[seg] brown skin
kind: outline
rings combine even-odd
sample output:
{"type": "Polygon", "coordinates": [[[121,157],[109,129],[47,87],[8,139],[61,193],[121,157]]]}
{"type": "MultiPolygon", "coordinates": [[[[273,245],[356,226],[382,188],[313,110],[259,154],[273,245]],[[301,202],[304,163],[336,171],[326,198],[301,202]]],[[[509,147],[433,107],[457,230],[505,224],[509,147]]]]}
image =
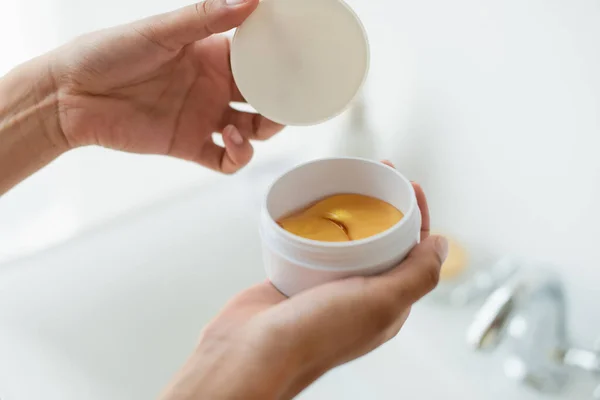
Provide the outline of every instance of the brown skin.
{"type": "MultiPolygon", "coordinates": [[[[0,80],[0,195],[65,152],[80,146],[95,144],[123,151],[169,155],[192,161],[224,173],[233,173],[248,163],[253,155],[250,140],[264,140],[277,133],[283,127],[259,115],[234,111],[229,102],[243,100],[233,80],[229,64],[229,41],[215,34],[236,27],[257,7],[259,0],[246,0],[231,6],[223,0],[208,0],[179,10],[84,36],[54,51],[18,67],[0,80]],[[222,134],[225,147],[219,147],[211,140],[214,132],[222,134]]],[[[445,238],[429,236],[429,214],[422,188],[414,184],[423,219],[422,241],[398,267],[381,276],[348,279],[320,286],[288,299],[267,282],[254,286],[233,299],[202,333],[197,348],[162,396],[163,400],[222,399],[290,399],[328,370],[365,354],[393,337],[405,322],[412,305],[436,285],[447,248],[445,238]]]]}

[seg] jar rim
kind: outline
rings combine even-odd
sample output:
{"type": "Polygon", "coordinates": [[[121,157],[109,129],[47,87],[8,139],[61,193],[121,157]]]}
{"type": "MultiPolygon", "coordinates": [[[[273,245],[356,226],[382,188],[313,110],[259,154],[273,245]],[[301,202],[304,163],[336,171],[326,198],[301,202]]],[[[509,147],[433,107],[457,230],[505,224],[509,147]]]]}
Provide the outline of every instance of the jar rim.
{"type": "Polygon", "coordinates": [[[356,157],[328,157],[302,163],[289,169],[272,182],[267,189],[267,193],[264,197],[262,206],[265,212],[270,228],[290,241],[317,249],[342,249],[355,248],[370,244],[392,234],[402,228],[405,224],[409,223],[410,217],[415,212],[415,208],[418,207],[414,188],[409,180],[404,177],[398,170],[380,162],[365,159],[356,157]],[[386,168],[391,171],[402,181],[407,185],[411,194],[410,204],[407,211],[404,212],[404,217],[391,227],[372,236],[366,238],[344,242],[327,242],[304,238],[289,232],[282,228],[275,220],[271,214],[268,205],[269,196],[274,186],[291,173],[299,169],[310,165],[327,161],[334,161],[337,160],[353,160],[376,165],[382,168],[386,168]]]}

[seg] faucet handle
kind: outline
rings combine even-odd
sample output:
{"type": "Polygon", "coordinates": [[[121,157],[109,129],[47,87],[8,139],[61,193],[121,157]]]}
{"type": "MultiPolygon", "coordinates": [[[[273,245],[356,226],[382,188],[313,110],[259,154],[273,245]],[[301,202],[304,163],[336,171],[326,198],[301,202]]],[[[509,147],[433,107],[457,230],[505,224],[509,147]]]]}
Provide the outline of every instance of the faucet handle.
{"type": "Polygon", "coordinates": [[[486,350],[493,349],[502,339],[502,334],[509,326],[518,309],[525,303],[533,303],[537,297],[537,293],[542,289],[548,295],[555,300],[556,307],[554,311],[558,320],[556,335],[562,345],[565,341],[564,336],[564,301],[562,287],[558,278],[552,270],[545,268],[539,268],[535,270],[525,269],[514,271],[500,287],[493,291],[476,314],[467,331],[467,342],[474,350],[486,350]]]}
{"type": "Polygon", "coordinates": [[[488,298],[480,309],[476,314],[467,332],[467,343],[473,348],[477,350],[490,350],[496,347],[501,340],[502,334],[507,325],[508,320],[511,316],[514,308],[514,298],[516,287],[513,285],[504,285],[493,292],[488,298]]]}
{"type": "Polygon", "coordinates": [[[460,306],[466,305],[480,298],[487,296],[496,289],[512,277],[519,270],[518,263],[511,258],[507,257],[500,260],[490,267],[477,272],[470,278],[453,289],[450,294],[450,301],[453,305],[460,306]]]}
{"type": "MultiPolygon", "coordinates": [[[[560,354],[561,361],[565,366],[594,374],[595,376],[600,377],[600,337],[594,344],[593,349],[577,348],[571,348],[567,349],[560,354]]],[[[592,394],[592,399],[600,399],[600,384],[594,390],[592,394]]]]}
{"type": "MultiPolygon", "coordinates": [[[[556,392],[563,388],[572,372],[584,371],[600,378],[600,338],[596,341],[593,349],[572,346],[567,335],[565,297],[560,277],[553,269],[541,264],[531,268],[522,268],[499,287],[490,295],[476,314],[467,332],[467,343],[476,350],[487,350],[495,348],[505,338],[510,346],[510,354],[505,363],[505,371],[506,375],[542,392],[556,392]]],[[[593,390],[593,398],[600,400],[600,384],[593,390]]]]}

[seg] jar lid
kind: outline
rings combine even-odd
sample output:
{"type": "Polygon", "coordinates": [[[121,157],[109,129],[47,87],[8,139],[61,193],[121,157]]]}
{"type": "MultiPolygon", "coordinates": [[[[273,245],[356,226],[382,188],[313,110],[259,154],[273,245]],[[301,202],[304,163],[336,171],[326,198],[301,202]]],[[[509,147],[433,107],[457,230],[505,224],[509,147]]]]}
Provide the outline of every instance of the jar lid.
{"type": "Polygon", "coordinates": [[[323,122],[341,113],[349,105],[360,89],[367,75],[369,64],[369,48],[366,33],[359,19],[349,6],[341,0],[263,0],[256,9],[237,30],[232,41],[231,64],[234,79],[243,97],[255,110],[273,121],[287,125],[311,125],[323,122]]]}

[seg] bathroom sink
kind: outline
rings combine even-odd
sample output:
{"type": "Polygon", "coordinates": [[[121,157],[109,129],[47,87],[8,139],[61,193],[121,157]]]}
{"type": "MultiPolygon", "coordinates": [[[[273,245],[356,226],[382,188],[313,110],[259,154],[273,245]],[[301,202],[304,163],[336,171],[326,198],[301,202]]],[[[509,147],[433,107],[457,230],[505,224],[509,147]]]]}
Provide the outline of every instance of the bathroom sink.
{"type": "MultiPolygon", "coordinates": [[[[225,179],[213,185],[115,221],[50,250],[0,267],[0,399],[5,400],[105,400],[154,399],[191,350],[202,327],[233,294],[264,278],[257,229],[257,219],[260,197],[268,183],[283,167],[273,167],[225,179]]],[[[499,371],[498,364],[487,358],[473,356],[463,346],[463,335],[470,313],[427,304],[419,304],[400,335],[373,353],[329,373],[300,395],[299,399],[438,399],[442,398],[535,400],[544,398],[507,381],[499,371]]]]}

